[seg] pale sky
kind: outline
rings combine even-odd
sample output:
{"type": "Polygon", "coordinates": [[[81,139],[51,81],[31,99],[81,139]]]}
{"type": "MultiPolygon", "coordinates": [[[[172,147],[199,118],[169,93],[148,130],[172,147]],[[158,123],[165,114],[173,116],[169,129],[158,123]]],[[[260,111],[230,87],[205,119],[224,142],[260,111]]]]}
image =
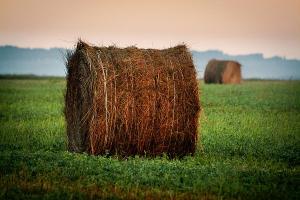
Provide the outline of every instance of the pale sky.
{"type": "Polygon", "coordinates": [[[0,0],[0,45],[16,45],[22,47],[73,47],[78,37],[95,45],[110,45],[115,44],[122,47],[133,45],[145,48],[166,48],[184,42],[192,49],[203,50],[218,49],[230,54],[262,53],[267,57],[277,55],[289,58],[300,58],[300,0],[147,0],[42,0],[0,0]]]}

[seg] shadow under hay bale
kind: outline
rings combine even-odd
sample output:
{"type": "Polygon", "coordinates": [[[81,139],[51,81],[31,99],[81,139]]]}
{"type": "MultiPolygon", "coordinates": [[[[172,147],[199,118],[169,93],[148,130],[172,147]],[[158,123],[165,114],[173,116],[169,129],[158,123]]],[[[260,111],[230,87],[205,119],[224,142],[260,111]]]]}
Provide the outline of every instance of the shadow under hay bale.
{"type": "Polygon", "coordinates": [[[206,67],[204,75],[204,79],[205,83],[210,83],[229,84],[237,84],[241,83],[241,64],[235,61],[217,60],[214,59],[209,61],[206,67]]]}
{"type": "Polygon", "coordinates": [[[67,125],[68,149],[73,152],[85,152],[96,155],[111,154],[117,154],[122,156],[141,155],[146,155],[150,156],[161,155],[165,153],[171,157],[179,157],[194,153],[196,147],[198,120],[200,108],[196,73],[191,56],[186,46],[182,45],[163,50],[147,49],[139,49],[135,47],[122,48],[110,47],[95,47],[79,41],[75,51],[68,56],[67,67],[67,87],[65,99],[65,116],[67,125]]]}

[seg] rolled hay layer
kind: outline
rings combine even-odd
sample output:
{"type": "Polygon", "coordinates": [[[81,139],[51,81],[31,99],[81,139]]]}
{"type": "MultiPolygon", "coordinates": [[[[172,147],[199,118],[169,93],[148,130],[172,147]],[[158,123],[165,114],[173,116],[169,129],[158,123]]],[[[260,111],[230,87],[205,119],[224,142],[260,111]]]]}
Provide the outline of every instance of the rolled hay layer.
{"type": "Polygon", "coordinates": [[[237,84],[241,83],[241,78],[242,80],[241,73],[241,64],[235,61],[217,60],[214,59],[209,61],[206,67],[204,75],[204,79],[205,83],[209,83],[230,84],[237,84]]]}
{"type": "Polygon", "coordinates": [[[195,68],[190,54],[186,46],[182,45],[163,50],[149,49],[139,49],[135,47],[122,48],[110,47],[95,47],[79,41],[75,51],[68,56],[67,65],[67,88],[65,98],[65,115],[67,127],[68,149],[73,152],[85,152],[96,155],[111,154],[117,154],[123,156],[140,155],[157,156],[165,153],[171,157],[179,157],[194,153],[196,148],[198,120],[200,108],[198,86],[195,68]]]}

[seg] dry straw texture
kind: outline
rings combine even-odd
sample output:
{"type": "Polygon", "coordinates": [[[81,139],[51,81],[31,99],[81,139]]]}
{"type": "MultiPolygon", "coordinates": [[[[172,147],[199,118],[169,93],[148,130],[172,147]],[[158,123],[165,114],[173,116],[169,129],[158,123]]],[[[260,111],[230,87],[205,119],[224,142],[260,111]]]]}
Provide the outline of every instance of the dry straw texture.
{"type": "Polygon", "coordinates": [[[122,48],[110,47],[95,47],[79,41],[75,51],[68,56],[67,67],[67,89],[65,99],[65,115],[67,124],[68,146],[69,150],[75,152],[85,152],[96,155],[110,154],[117,154],[122,156],[141,155],[155,156],[165,153],[171,157],[180,157],[195,152],[197,137],[198,118],[200,110],[198,88],[195,69],[191,56],[186,46],[182,45],[163,50],[147,49],[139,49],[135,47],[122,48]]]}
{"type": "Polygon", "coordinates": [[[241,67],[240,63],[234,61],[216,60],[214,59],[209,61],[206,67],[204,75],[204,79],[205,83],[211,83],[230,84],[237,84],[241,83],[241,67]]]}

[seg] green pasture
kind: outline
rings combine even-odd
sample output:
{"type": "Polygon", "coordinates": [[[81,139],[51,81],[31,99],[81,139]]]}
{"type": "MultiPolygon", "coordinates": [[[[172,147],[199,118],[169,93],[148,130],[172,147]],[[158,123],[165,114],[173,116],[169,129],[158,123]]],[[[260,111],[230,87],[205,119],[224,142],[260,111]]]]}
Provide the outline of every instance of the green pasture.
{"type": "Polygon", "coordinates": [[[109,157],[70,153],[66,149],[66,133],[63,113],[64,103],[65,80],[61,78],[2,78],[0,80],[0,199],[84,199],[88,198],[129,199],[273,199],[299,199],[300,195],[300,81],[245,81],[240,85],[209,85],[200,83],[200,98],[202,110],[199,125],[200,134],[196,155],[172,160],[165,157],[158,157],[153,159],[141,157],[131,157],[127,159],[120,159],[115,156],[109,157]]]}

